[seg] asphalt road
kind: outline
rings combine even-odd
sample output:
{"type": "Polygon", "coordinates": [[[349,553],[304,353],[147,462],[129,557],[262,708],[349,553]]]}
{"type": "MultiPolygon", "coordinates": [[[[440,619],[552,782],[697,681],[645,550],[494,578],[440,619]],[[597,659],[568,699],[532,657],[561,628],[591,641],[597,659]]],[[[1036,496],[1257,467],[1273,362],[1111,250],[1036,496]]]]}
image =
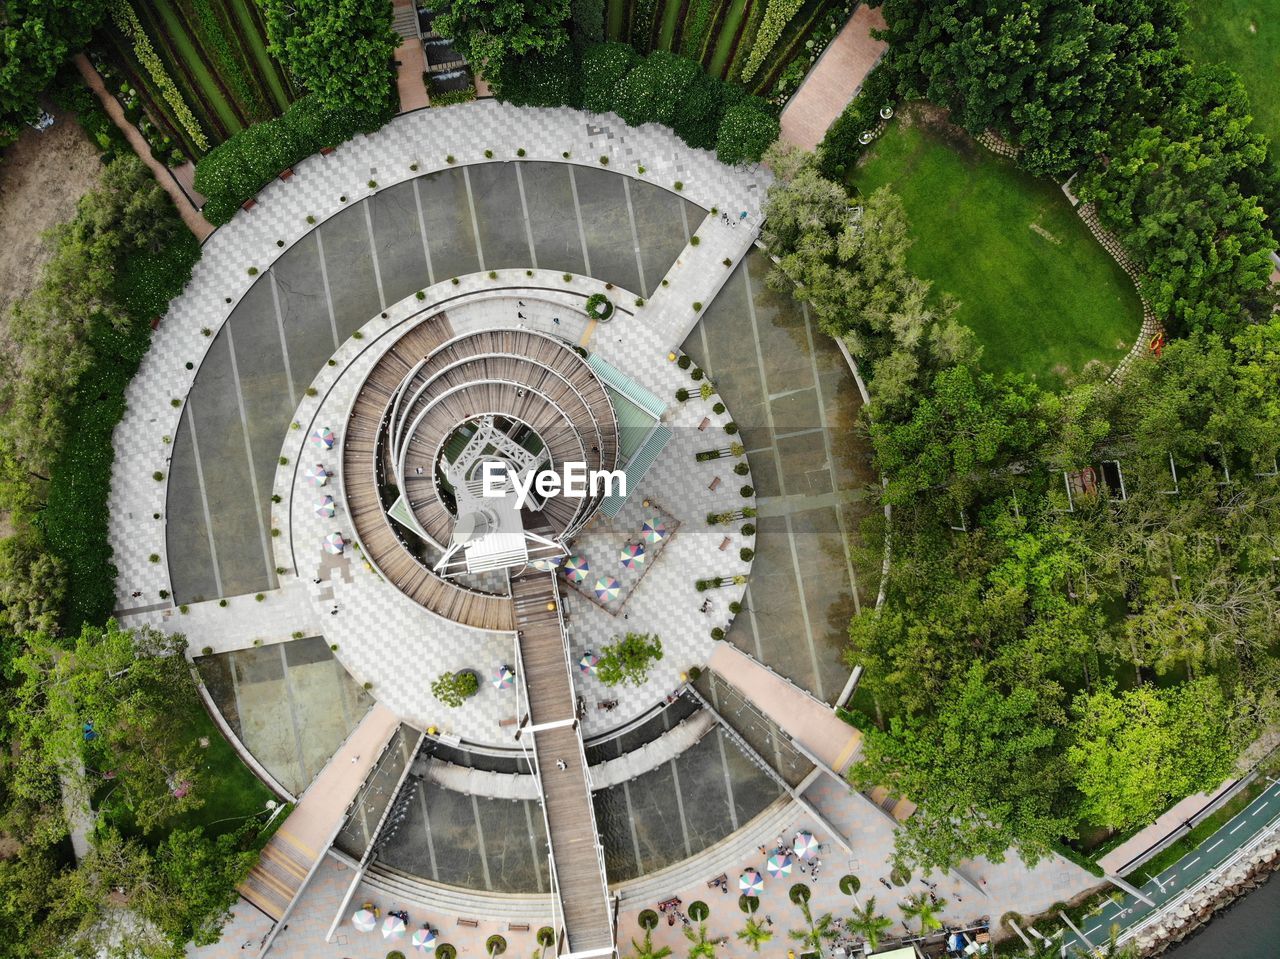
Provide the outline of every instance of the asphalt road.
{"type": "Polygon", "coordinates": [[[1064,955],[1103,955],[1090,951],[1107,945],[1112,927],[1116,928],[1117,937],[1127,929],[1142,922],[1154,911],[1172,900],[1182,891],[1213,871],[1262,830],[1280,820],[1280,783],[1273,781],[1263,793],[1206,839],[1202,844],[1138,888],[1156,905],[1150,906],[1131,895],[1125,895],[1120,902],[1108,905],[1101,914],[1087,918],[1081,928],[1089,943],[1082,942],[1079,937],[1067,930],[1063,939],[1064,955]]]}

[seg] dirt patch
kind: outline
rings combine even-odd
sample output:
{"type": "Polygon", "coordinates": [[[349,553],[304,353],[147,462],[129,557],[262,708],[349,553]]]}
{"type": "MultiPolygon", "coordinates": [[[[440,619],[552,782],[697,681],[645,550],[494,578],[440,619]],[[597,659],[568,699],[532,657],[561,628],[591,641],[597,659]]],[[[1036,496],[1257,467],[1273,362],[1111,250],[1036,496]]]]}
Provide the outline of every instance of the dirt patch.
{"type": "Polygon", "coordinates": [[[79,198],[95,184],[101,171],[99,153],[71,114],[55,111],[56,124],[42,133],[27,127],[17,142],[6,150],[0,160],[0,339],[4,333],[9,307],[33,288],[40,269],[50,256],[50,251],[40,238],[44,231],[71,218],[79,198]]]}

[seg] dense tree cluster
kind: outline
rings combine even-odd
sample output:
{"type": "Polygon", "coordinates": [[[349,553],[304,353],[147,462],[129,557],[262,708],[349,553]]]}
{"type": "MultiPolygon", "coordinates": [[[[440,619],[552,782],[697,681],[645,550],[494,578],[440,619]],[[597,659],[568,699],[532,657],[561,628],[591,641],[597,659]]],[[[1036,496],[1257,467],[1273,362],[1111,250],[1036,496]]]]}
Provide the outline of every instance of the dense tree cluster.
{"type": "Polygon", "coordinates": [[[396,98],[391,61],[401,40],[392,28],[392,11],[389,5],[372,0],[262,0],[271,51],[325,110],[378,115],[396,98]]]}
{"type": "Polygon", "coordinates": [[[1113,123],[1156,102],[1166,93],[1167,69],[1175,62],[1182,9],[1179,0],[1147,0],[1095,3],[1084,0],[981,0],[885,0],[883,7],[892,60],[903,96],[924,98],[951,109],[954,120],[976,135],[990,126],[1015,135],[1024,152],[1023,163],[1034,172],[1064,175],[1106,147],[1113,123]]]}
{"type": "Polygon", "coordinates": [[[979,3],[969,0],[883,0],[890,49],[859,95],[830,129],[819,151],[826,176],[843,176],[862,149],[858,137],[877,123],[876,111],[897,96],[927,99],[950,110],[951,118],[974,135],[993,128],[1020,148],[1019,163],[1033,172],[1064,180],[1078,173],[1077,193],[1095,204],[1103,224],[1116,233],[1143,273],[1141,286],[1163,322],[1175,332],[1214,328],[1228,334],[1274,297],[1268,289],[1268,252],[1276,247],[1276,216],[1280,214],[1280,172],[1265,138],[1250,129],[1249,103],[1239,79],[1223,67],[1192,68],[1178,49],[1185,8],[1179,0],[1093,3],[1088,0],[1001,0],[979,3]]]}
{"type": "Polygon", "coordinates": [[[733,164],[758,161],[780,132],[776,112],[767,103],[705,73],[693,60],[659,50],[641,58],[625,43],[590,44],[579,57],[572,45],[566,44],[553,51],[508,60],[499,76],[498,97],[521,106],[573,106],[596,112],[614,111],[631,125],[653,122],[669,126],[692,147],[715,149],[721,162],[733,164]]]}
{"type": "MultiPolygon", "coordinates": [[[[435,30],[443,36],[451,38],[457,48],[474,68],[501,82],[503,68],[511,59],[528,55],[553,53],[568,44],[569,36],[565,26],[571,15],[571,0],[442,0],[436,6],[435,30]]],[[[601,40],[602,9],[593,13],[593,0],[578,0],[573,6],[574,24],[583,40],[601,40]]]]}
{"type": "Polygon", "coordinates": [[[892,519],[874,514],[863,563],[868,581],[878,581],[886,547],[892,555],[881,608],[866,608],[850,625],[849,663],[862,665],[863,760],[851,773],[858,786],[886,785],[921,803],[899,834],[899,854],[926,867],[948,867],[976,855],[999,858],[1010,845],[1030,861],[1089,830],[1131,828],[1184,794],[1221,782],[1245,742],[1280,715],[1274,638],[1280,628],[1280,518],[1275,506],[1275,458],[1280,447],[1280,404],[1266,384],[1280,383],[1280,320],[1264,308],[1242,306],[1243,323],[1233,336],[1195,333],[1136,365],[1118,387],[1087,371],[1060,394],[1044,392],[1019,378],[982,373],[972,333],[955,322],[946,301],[905,268],[908,230],[899,202],[885,190],[854,203],[805,156],[775,150],[765,240],[778,261],[771,281],[807,301],[825,330],[844,341],[869,381],[868,429],[892,519]],[[1068,503],[1065,476],[1106,462],[1118,463],[1126,484],[1078,486],[1068,503]]]}
{"type": "Polygon", "coordinates": [[[0,7],[0,109],[0,148],[15,141],[24,124],[33,121],[39,109],[38,98],[68,57],[86,43],[110,6],[103,0],[12,0],[0,7]]]}

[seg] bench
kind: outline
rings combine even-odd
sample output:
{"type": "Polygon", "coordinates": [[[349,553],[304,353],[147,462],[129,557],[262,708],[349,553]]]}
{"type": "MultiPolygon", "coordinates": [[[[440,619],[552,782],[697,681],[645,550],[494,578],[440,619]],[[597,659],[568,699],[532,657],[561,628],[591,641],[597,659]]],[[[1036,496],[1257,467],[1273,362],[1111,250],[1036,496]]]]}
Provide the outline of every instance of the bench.
{"type": "Polygon", "coordinates": [[[708,427],[710,425],[710,421],[709,417],[704,417],[700,423],[698,427],[699,431],[705,431],[708,427]]]}
{"type": "Polygon", "coordinates": [[[508,931],[515,932],[526,932],[530,931],[531,926],[527,923],[508,923],[508,931]]]}
{"type": "Polygon", "coordinates": [[[519,721],[517,717],[511,717],[499,720],[498,725],[503,728],[517,725],[519,721]]]}
{"type": "Polygon", "coordinates": [[[241,204],[243,210],[247,212],[252,210],[257,204],[256,198],[249,198],[241,204]]]}
{"type": "Polygon", "coordinates": [[[457,925],[470,928],[478,928],[479,924],[479,921],[473,919],[457,918],[457,925]]]}
{"type": "Polygon", "coordinates": [[[725,536],[722,541],[719,547],[719,551],[724,551],[729,548],[731,542],[731,538],[729,536],[725,536]]]}
{"type": "Polygon", "coordinates": [[[722,482],[720,477],[716,476],[708,486],[709,490],[714,492],[718,489],[722,482]]]}

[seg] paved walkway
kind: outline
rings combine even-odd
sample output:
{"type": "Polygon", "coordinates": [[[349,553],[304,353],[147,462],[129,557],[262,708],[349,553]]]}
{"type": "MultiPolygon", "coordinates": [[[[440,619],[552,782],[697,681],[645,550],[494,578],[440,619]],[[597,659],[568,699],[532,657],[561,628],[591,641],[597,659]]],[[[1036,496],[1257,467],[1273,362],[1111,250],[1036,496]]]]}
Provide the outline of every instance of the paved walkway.
{"type": "MultiPolygon", "coordinates": [[[[1280,784],[1273,784],[1248,806],[1221,827],[1196,848],[1159,874],[1151,877],[1139,888],[1144,895],[1155,903],[1154,908],[1130,895],[1106,902],[1101,910],[1079,924],[1086,938],[1096,946],[1104,945],[1113,929],[1123,944],[1129,937],[1125,931],[1142,925],[1158,910],[1174,901],[1183,891],[1208,876],[1233,857],[1238,850],[1263,833],[1280,828],[1280,784]]],[[[1085,949],[1078,936],[1068,931],[1063,938],[1064,946],[1085,949]]]]}
{"type": "Polygon", "coordinates": [[[821,56],[781,115],[781,140],[809,150],[815,149],[827,130],[859,90],[866,76],[881,58],[888,44],[871,36],[871,29],[884,29],[886,23],[879,9],[862,4],[821,56]]]}
{"type": "Polygon", "coordinates": [[[717,645],[708,662],[710,668],[740,691],[745,697],[796,741],[836,772],[842,772],[849,766],[856,754],[862,737],[858,730],[842,721],[829,707],[752,659],[732,645],[722,642],[717,645]]]}
{"type": "Polygon", "coordinates": [[[1163,839],[1233,786],[1234,781],[1228,781],[1211,793],[1198,793],[1185,798],[1173,806],[1156,820],[1099,859],[1098,864],[1109,874],[1123,875],[1122,870],[1133,860],[1150,847],[1163,839]]]}
{"type": "Polygon", "coordinates": [[[107,90],[100,76],[82,52],[74,57],[74,62],[89,88],[97,95],[110,118],[122,131],[137,155],[150,168],[160,185],[172,198],[183,221],[199,240],[204,241],[215,229],[192,204],[176,183],[166,167],[153,157],[148,144],[136,127],[127,119],[120,104],[107,90]]]}

